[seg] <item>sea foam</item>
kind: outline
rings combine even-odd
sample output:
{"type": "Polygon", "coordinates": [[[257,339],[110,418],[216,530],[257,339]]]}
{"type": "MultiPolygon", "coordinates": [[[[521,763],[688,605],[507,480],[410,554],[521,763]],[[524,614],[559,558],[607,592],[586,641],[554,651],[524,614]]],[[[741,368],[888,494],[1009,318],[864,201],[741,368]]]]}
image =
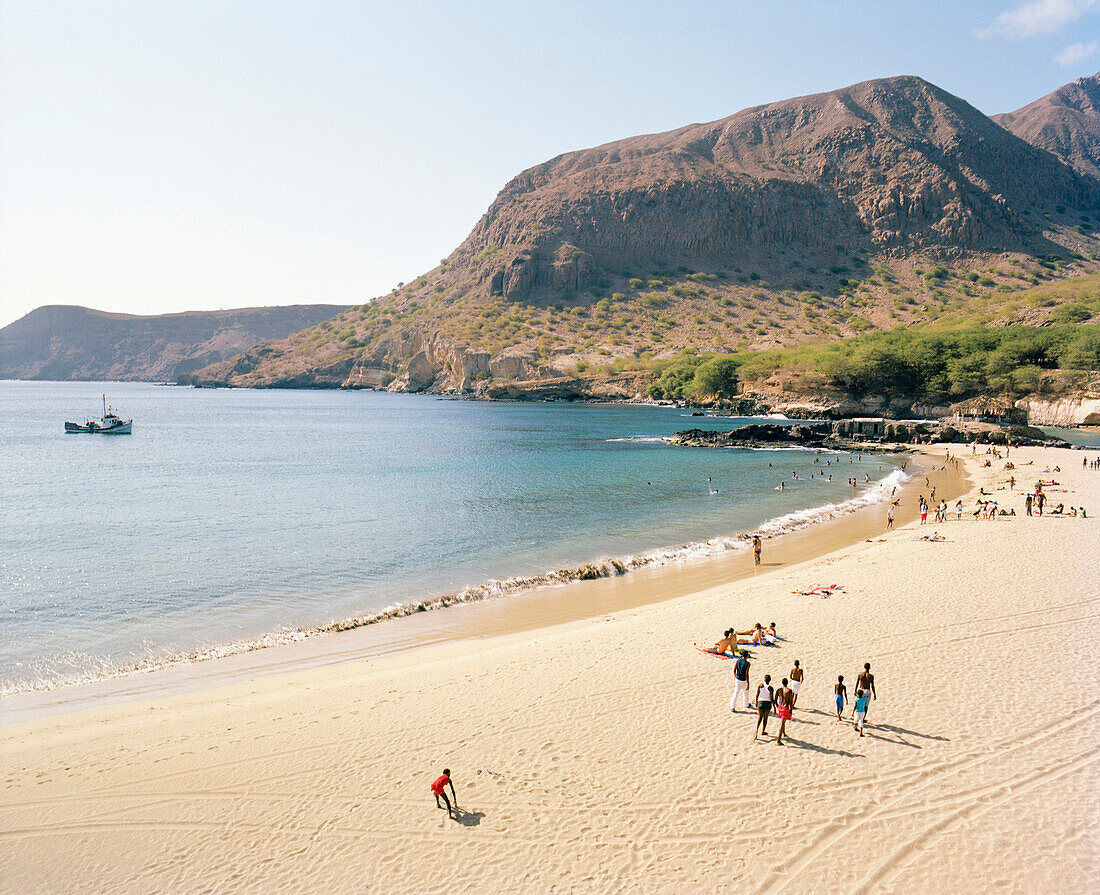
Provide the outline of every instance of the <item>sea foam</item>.
{"type": "Polygon", "coordinates": [[[151,655],[117,663],[106,657],[69,655],[72,663],[81,665],[84,670],[79,673],[43,675],[16,683],[0,685],[0,697],[22,692],[50,690],[81,683],[133,675],[295,643],[317,636],[352,630],[388,620],[462,604],[502,598],[543,588],[566,585],[573,582],[615,577],[639,569],[700,560],[724,554],[747,550],[753,533],[769,539],[819,523],[853,513],[863,508],[886,501],[910,476],[902,470],[895,470],[850,499],[791,512],[763,522],[753,530],[653,550],[617,558],[607,557],[577,566],[553,570],[540,575],[520,576],[488,581],[442,596],[396,603],[381,609],[315,626],[278,629],[257,637],[227,641],[214,645],[167,655],[151,655]]]}

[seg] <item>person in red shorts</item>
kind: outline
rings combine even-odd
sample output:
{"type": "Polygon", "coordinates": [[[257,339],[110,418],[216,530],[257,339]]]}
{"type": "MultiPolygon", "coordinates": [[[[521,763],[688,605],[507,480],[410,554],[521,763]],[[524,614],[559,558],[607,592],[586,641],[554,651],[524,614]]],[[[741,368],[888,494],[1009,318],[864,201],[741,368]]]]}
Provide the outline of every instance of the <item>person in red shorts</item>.
{"type": "Polygon", "coordinates": [[[775,691],[775,702],[777,715],[781,721],[775,745],[783,745],[783,739],[785,732],[785,725],[792,717],[795,694],[793,690],[789,688],[787,679],[782,679],[782,686],[775,691]]]}
{"type": "Polygon", "coordinates": [[[454,809],[458,807],[454,787],[450,775],[450,770],[445,768],[441,776],[431,784],[431,790],[435,797],[438,808],[446,807],[449,815],[453,813],[454,809]],[[444,789],[449,785],[451,789],[451,797],[454,801],[453,806],[444,789]],[[444,804],[439,803],[441,796],[444,804]]]}

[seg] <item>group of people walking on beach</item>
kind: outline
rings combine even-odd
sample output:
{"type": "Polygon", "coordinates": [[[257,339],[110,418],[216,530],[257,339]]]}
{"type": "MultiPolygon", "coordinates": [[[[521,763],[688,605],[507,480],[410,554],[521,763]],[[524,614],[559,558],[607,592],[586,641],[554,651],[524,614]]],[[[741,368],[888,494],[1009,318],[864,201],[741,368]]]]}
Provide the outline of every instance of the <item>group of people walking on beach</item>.
{"type": "MultiPolygon", "coordinates": [[[[788,676],[781,679],[779,686],[773,686],[771,674],[765,674],[750,698],[750,679],[751,661],[743,652],[735,661],[733,669],[734,688],[730,703],[731,712],[736,713],[740,702],[746,710],[756,710],[757,718],[752,740],[767,735],[768,722],[773,711],[780,721],[776,738],[776,745],[784,745],[787,722],[792,720],[805,674],[799,660],[795,660],[788,676]]],[[[865,663],[862,671],[857,675],[854,708],[852,713],[853,729],[862,737],[864,733],[865,721],[870,699],[877,699],[874,676],[870,669],[870,663],[865,663]]],[[[848,694],[843,675],[839,675],[834,688],[834,702],[838,724],[842,722],[848,694]]]]}

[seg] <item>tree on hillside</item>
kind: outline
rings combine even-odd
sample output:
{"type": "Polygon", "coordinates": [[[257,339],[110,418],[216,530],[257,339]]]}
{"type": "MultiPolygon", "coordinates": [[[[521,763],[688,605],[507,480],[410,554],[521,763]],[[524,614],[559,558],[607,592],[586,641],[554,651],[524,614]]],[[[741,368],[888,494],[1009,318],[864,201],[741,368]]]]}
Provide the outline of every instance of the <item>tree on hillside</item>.
{"type": "Polygon", "coordinates": [[[734,359],[729,357],[714,357],[701,364],[696,371],[693,379],[692,390],[699,397],[711,396],[721,398],[733,398],[737,395],[738,375],[738,365],[734,359]]]}

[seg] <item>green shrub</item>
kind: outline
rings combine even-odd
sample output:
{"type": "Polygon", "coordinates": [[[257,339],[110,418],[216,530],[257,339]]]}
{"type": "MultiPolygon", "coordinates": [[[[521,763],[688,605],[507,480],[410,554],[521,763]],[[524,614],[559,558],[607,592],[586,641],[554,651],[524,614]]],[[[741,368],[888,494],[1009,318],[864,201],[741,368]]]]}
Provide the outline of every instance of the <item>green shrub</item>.
{"type": "Polygon", "coordinates": [[[712,396],[722,398],[736,397],[738,380],[738,364],[734,358],[727,356],[717,356],[704,361],[696,368],[692,381],[691,390],[698,397],[712,396]]]}
{"type": "Polygon", "coordinates": [[[1051,322],[1058,324],[1073,324],[1082,322],[1091,318],[1092,312],[1087,308],[1079,304],[1062,305],[1054,311],[1051,316],[1051,322]]]}

